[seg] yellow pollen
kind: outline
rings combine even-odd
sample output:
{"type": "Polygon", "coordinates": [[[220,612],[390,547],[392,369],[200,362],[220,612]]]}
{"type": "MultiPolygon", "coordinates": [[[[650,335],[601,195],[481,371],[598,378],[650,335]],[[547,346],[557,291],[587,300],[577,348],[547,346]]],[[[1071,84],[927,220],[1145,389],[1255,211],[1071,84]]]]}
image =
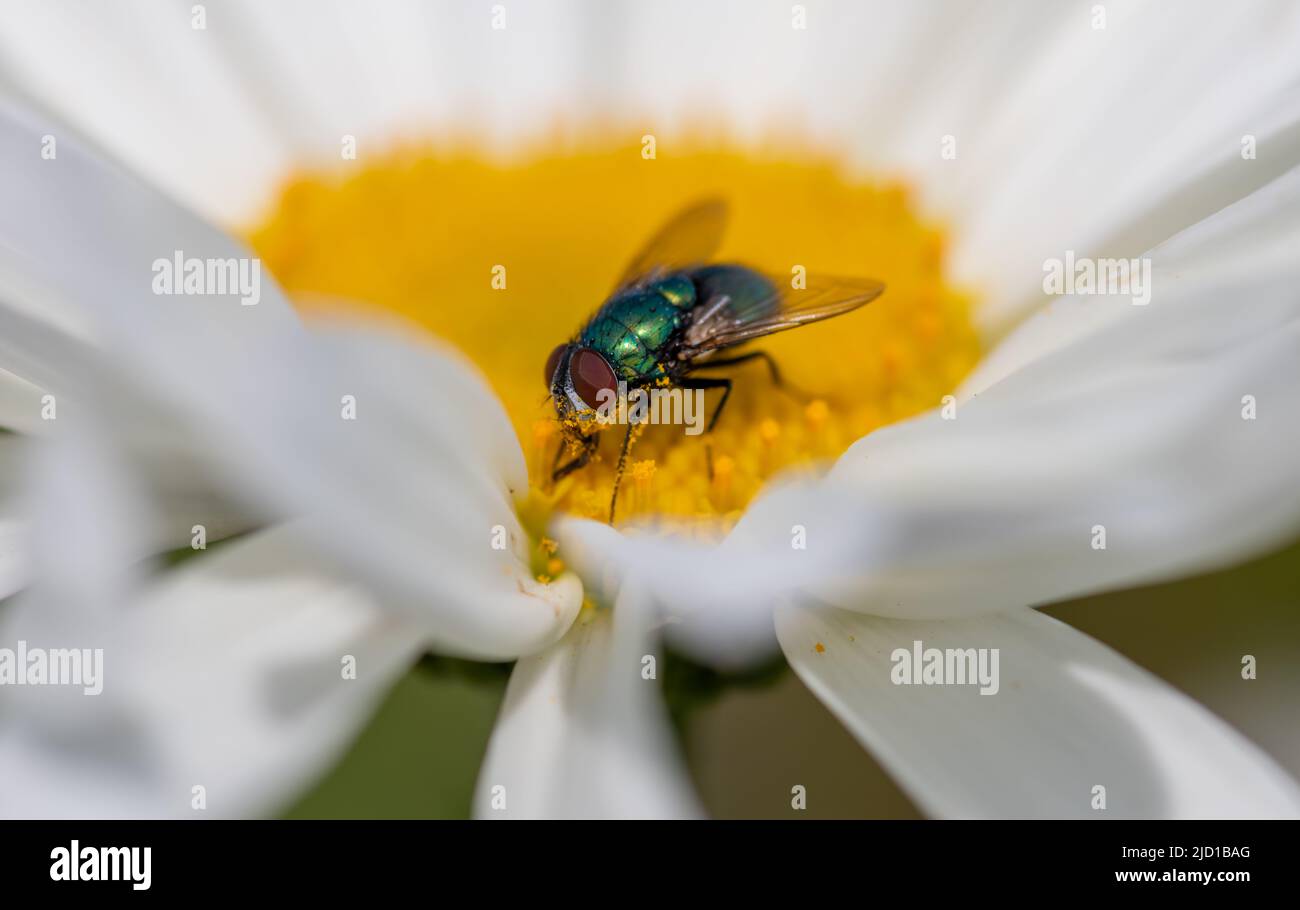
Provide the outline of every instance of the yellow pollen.
{"type": "Polygon", "coordinates": [[[815,431],[825,423],[829,415],[829,407],[825,401],[818,399],[809,403],[805,410],[805,418],[810,428],[815,431]]]}
{"type": "Polygon", "coordinates": [[[720,456],[715,460],[713,465],[715,480],[720,483],[726,482],[732,475],[735,469],[735,460],[729,456],[720,456]]]}
{"type": "MultiPolygon", "coordinates": [[[[649,163],[641,157],[640,136],[594,133],[571,142],[549,138],[510,163],[482,154],[470,144],[452,150],[413,145],[374,155],[359,169],[344,173],[302,172],[285,186],[268,218],[249,235],[258,254],[307,315],[325,299],[346,299],[376,310],[393,312],[457,346],[479,365],[512,420],[528,462],[531,494],[520,515],[533,540],[541,540],[545,518],[555,510],[605,520],[624,428],[616,425],[602,432],[599,452],[589,465],[554,485],[549,476],[560,446],[566,445],[542,376],[547,357],[601,305],[625,264],[668,215],[706,194],[728,198],[732,216],[718,261],[742,262],[777,276],[835,274],[877,278],[887,284],[885,295],[855,313],[768,337],[743,349],[768,351],[779,365],[786,385],[778,389],[760,360],[708,374],[731,377],[735,387],[714,433],[688,436],[683,426],[656,425],[637,432],[619,502],[619,521],[668,515],[685,530],[724,531],[773,474],[787,470],[816,470],[871,430],[938,406],[975,364],[980,353],[969,298],[944,280],[945,234],[916,216],[905,186],[849,178],[833,158],[787,145],[754,153],[687,138],[649,163]]],[[[555,552],[533,547],[534,575],[555,578],[555,552]]],[[[721,392],[705,391],[706,422],[721,392]]]]}

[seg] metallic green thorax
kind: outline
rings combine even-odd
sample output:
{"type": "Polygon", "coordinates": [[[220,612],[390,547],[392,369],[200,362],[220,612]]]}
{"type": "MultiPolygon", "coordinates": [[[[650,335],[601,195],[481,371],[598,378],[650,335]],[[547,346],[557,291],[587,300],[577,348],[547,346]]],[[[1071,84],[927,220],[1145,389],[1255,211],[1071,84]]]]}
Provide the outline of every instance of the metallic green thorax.
{"type": "Polygon", "coordinates": [[[696,302],[695,284],[687,275],[679,273],[622,292],[609,299],[581,332],[578,342],[603,354],[621,379],[629,382],[644,381],[662,373],[661,361],[680,330],[688,322],[688,313],[696,302]]]}

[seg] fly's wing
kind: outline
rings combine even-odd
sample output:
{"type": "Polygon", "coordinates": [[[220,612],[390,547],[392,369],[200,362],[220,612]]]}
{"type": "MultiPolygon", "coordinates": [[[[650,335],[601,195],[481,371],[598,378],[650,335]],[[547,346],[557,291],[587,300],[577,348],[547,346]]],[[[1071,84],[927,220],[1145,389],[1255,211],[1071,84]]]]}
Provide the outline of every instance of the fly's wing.
{"type": "Polygon", "coordinates": [[[681,269],[705,263],[720,246],[728,218],[726,202],[719,198],[706,198],[692,204],[679,212],[653,236],[628,265],[616,284],[616,292],[653,273],[681,269]]]}
{"type": "Polygon", "coordinates": [[[884,284],[874,279],[808,275],[805,288],[790,288],[788,276],[769,276],[750,271],[749,275],[765,282],[764,289],[754,294],[752,281],[737,285],[733,293],[723,285],[697,308],[695,318],[686,331],[681,356],[688,360],[761,337],[853,311],[878,297],[886,289],[884,284]]]}

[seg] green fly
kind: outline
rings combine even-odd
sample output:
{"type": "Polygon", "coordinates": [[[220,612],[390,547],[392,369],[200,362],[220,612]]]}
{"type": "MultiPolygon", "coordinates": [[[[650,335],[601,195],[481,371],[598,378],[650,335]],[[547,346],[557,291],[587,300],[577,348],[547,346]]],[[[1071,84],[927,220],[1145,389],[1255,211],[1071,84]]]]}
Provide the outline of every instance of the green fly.
{"type": "MultiPolygon", "coordinates": [[[[769,353],[758,351],[716,356],[754,339],[850,312],[881,295],[885,286],[876,280],[808,276],[801,286],[736,263],[709,263],[725,232],[727,208],[723,201],[710,198],[684,209],[655,234],[623,272],[613,293],[570,341],[556,347],[545,362],[545,378],[567,441],[556,455],[553,482],[587,465],[598,447],[599,432],[609,424],[598,419],[597,409],[620,391],[668,386],[689,390],[721,389],[721,396],[705,430],[706,435],[717,424],[732,389],[732,379],[697,375],[703,371],[732,367],[754,360],[764,360],[776,385],[781,383],[779,369],[769,353]],[[566,463],[560,464],[566,451],[577,453],[566,463]]],[[[630,420],[621,447],[611,498],[609,521],[613,523],[619,487],[636,426],[630,420]]]]}

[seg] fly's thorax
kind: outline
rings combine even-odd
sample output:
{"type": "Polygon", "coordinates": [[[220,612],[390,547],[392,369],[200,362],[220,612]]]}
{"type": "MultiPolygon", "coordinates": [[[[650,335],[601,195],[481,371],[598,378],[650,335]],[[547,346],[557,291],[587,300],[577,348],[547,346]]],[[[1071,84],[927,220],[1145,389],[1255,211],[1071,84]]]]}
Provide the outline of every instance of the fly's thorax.
{"type": "Polygon", "coordinates": [[[689,310],[698,300],[696,284],[687,273],[676,273],[654,281],[648,287],[658,294],[674,307],[681,310],[689,310]]]}
{"type": "Polygon", "coordinates": [[[687,322],[690,307],[695,302],[694,283],[684,275],[674,275],[619,293],[606,302],[583,331],[580,340],[582,344],[602,353],[622,379],[630,381],[660,372],[661,361],[674,344],[687,322]]]}

